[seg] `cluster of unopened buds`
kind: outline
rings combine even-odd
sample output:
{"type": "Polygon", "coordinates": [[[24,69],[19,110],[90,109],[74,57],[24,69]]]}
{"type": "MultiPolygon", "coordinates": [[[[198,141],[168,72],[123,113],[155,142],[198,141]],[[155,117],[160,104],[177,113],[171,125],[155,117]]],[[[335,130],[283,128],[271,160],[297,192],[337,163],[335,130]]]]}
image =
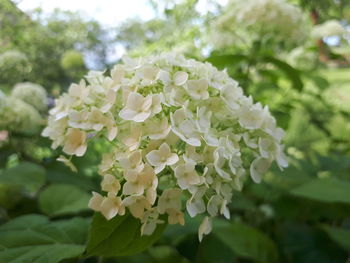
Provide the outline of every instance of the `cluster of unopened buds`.
{"type": "MultiPolygon", "coordinates": [[[[42,134],[53,139],[53,147],[63,146],[63,151],[69,155],[84,156],[89,141],[103,138],[111,144],[110,151],[103,155],[99,169],[102,179],[101,186],[103,194],[94,192],[89,204],[92,209],[102,213],[108,220],[116,216],[128,213],[141,221],[141,235],[151,235],[159,224],[167,222],[171,224],[185,224],[184,215],[185,208],[191,217],[201,214],[206,214],[199,228],[199,239],[210,232],[212,218],[219,215],[230,218],[230,213],[228,207],[234,190],[241,190],[243,182],[249,173],[254,182],[258,182],[274,160],[280,168],[287,166],[281,143],[283,132],[276,124],[267,107],[253,102],[252,98],[244,95],[237,82],[230,78],[225,71],[219,71],[210,64],[186,59],[182,56],[174,54],[161,54],[163,55],[134,59],[126,58],[111,70],[110,76],[105,76],[104,72],[90,72],[86,77],[87,83],[83,80],[78,84],[72,84],[67,92],[56,100],[56,106],[51,110],[48,125],[42,134]]],[[[60,158],[68,164],[68,159],[60,158]]]]}

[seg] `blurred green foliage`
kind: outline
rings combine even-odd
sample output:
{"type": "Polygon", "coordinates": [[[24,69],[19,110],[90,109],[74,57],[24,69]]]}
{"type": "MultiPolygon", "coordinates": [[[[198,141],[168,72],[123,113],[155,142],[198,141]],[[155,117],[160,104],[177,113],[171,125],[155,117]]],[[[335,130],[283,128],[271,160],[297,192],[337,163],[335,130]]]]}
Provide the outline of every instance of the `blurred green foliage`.
{"type": "Polygon", "coordinates": [[[205,28],[201,26],[207,22],[207,16],[201,16],[195,7],[198,0],[187,0],[177,3],[174,1],[150,1],[155,13],[159,14],[156,18],[145,22],[134,19],[124,22],[117,30],[117,42],[123,44],[128,51],[130,55],[138,56],[141,55],[147,55],[161,51],[175,51],[186,55],[192,57],[200,56],[203,45],[203,37],[205,34],[205,28]]]}
{"type": "MultiPolygon", "coordinates": [[[[91,58],[94,67],[101,68],[106,66],[106,58],[108,38],[107,34],[100,24],[95,21],[87,21],[79,14],[66,11],[55,10],[49,17],[45,16],[40,9],[36,9],[30,16],[17,8],[15,4],[8,0],[0,0],[0,22],[1,26],[0,39],[0,55],[14,49],[22,53],[26,58],[26,62],[30,64],[25,66],[28,74],[16,74],[16,80],[10,79],[11,82],[7,82],[6,79],[0,79],[0,84],[9,84],[24,81],[29,81],[40,84],[51,90],[56,85],[65,87],[72,81],[76,81],[80,79],[84,65],[79,65],[76,69],[76,63],[82,63],[81,59],[77,58],[75,52],[75,57],[70,57],[71,60],[75,60],[73,69],[70,61],[67,69],[61,62],[61,60],[67,60],[67,56],[72,56],[72,49],[79,53],[94,54],[91,58]]],[[[0,73],[7,68],[2,69],[0,61],[0,73]]],[[[19,63],[17,67],[22,66],[19,63]]]]}
{"type": "MultiPolygon", "coordinates": [[[[285,143],[290,165],[284,172],[273,166],[260,185],[248,181],[242,192],[236,192],[230,205],[231,220],[215,219],[212,233],[198,243],[197,229],[201,219],[187,217],[185,226],[174,225],[161,227],[149,238],[140,238],[138,223],[127,215],[109,221],[85,208],[91,191],[98,190],[100,178],[97,174],[97,165],[107,146],[97,142],[90,146],[85,157],[72,159],[78,170],[76,174],[56,160],[60,151],[50,149],[50,142],[39,135],[44,123],[33,120],[34,115],[43,120],[48,112],[38,112],[22,98],[15,103],[10,91],[16,82],[29,81],[40,84],[50,90],[58,86],[64,88],[72,81],[78,81],[88,68],[83,55],[90,54],[96,67],[107,67],[107,50],[115,42],[96,21],[87,21],[77,14],[56,10],[51,16],[43,17],[40,9],[31,15],[24,14],[9,0],[0,0],[0,86],[0,158],[0,263],[43,262],[116,263],[120,262],[167,263],[177,262],[220,263],[278,262],[293,263],[344,263],[350,260],[350,72],[349,64],[339,64],[330,57],[328,61],[320,61],[317,43],[312,40],[300,48],[312,54],[290,62],[293,52],[277,52],[271,44],[258,42],[244,49],[233,47],[217,50],[211,46],[207,34],[211,24],[224,10],[212,0],[207,2],[214,10],[201,16],[196,8],[197,1],[151,1],[157,17],[149,21],[130,20],[119,27],[116,41],[127,49],[133,55],[164,51],[177,50],[197,59],[210,62],[219,68],[224,69],[256,100],[268,105],[279,125],[286,130],[285,143]],[[36,126],[29,133],[29,126],[36,126]]],[[[306,17],[317,13],[318,22],[337,17],[349,26],[350,2],[345,0],[295,0],[303,9],[306,17]]]]}

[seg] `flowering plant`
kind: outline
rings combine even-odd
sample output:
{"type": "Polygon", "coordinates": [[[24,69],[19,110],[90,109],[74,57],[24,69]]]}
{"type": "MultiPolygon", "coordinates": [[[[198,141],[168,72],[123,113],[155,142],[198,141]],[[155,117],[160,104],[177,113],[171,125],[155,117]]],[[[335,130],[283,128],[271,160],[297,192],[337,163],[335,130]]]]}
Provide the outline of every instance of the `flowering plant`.
{"type": "Polygon", "coordinates": [[[34,107],[37,111],[42,112],[48,111],[47,110],[47,93],[45,89],[41,86],[37,84],[29,82],[25,82],[21,83],[17,83],[13,88],[11,95],[16,98],[20,99],[34,107]]]}
{"type": "MultiPolygon", "coordinates": [[[[102,177],[101,187],[104,195],[94,192],[89,204],[92,209],[100,212],[108,219],[124,214],[127,210],[142,222],[141,235],[151,235],[158,224],[164,223],[162,218],[166,218],[169,224],[185,224],[182,201],[186,201],[186,209],[191,217],[205,213],[204,219],[199,228],[199,240],[211,231],[211,218],[221,214],[229,219],[230,215],[227,205],[231,202],[233,190],[240,190],[248,173],[255,182],[260,182],[262,176],[275,159],[280,169],[287,166],[281,143],[284,131],[278,127],[267,106],[263,107],[260,103],[253,103],[253,99],[244,95],[237,82],[229,77],[225,71],[219,71],[210,64],[187,59],[174,53],[135,59],[126,58],[112,69],[109,77],[102,72],[91,71],[79,84],[72,84],[67,92],[56,100],[56,105],[50,112],[48,125],[43,132],[44,136],[50,137],[53,141],[52,148],[63,146],[63,151],[69,155],[84,156],[88,142],[97,138],[103,138],[112,144],[111,151],[103,155],[98,171],[102,177]]],[[[68,159],[60,159],[71,165],[68,159]]]]}
{"type": "Polygon", "coordinates": [[[302,43],[308,38],[308,28],[300,8],[291,4],[284,0],[249,0],[245,1],[235,0],[230,0],[223,13],[213,24],[212,40],[216,46],[221,47],[233,46],[240,42],[249,45],[255,41],[264,41],[272,39],[277,43],[281,43],[291,46],[302,43]]]}
{"type": "Polygon", "coordinates": [[[312,31],[312,37],[317,38],[323,38],[335,36],[342,36],[348,34],[347,30],[345,29],[341,23],[337,20],[329,20],[321,24],[315,25],[312,31]]]}
{"type": "Polygon", "coordinates": [[[42,125],[45,123],[41,114],[44,113],[47,108],[47,95],[45,90],[42,86],[32,83],[27,82],[25,83],[17,83],[12,90],[11,94],[7,95],[0,91],[0,130],[4,130],[19,133],[36,133],[40,131],[42,125]]]}

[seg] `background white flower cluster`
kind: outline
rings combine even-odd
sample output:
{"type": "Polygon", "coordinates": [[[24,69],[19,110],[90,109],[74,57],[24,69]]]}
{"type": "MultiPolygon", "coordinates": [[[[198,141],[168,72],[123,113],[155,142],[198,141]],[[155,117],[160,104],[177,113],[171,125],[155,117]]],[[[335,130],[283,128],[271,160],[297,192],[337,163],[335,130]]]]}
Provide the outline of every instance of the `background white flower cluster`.
{"type": "Polygon", "coordinates": [[[213,26],[212,31],[213,33],[212,42],[214,42],[215,46],[222,47],[232,46],[242,42],[248,46],[255,41],[264,41],[273,39],[274,41],[288,45],[293,46],[304,42],[308,36],[309,29],[305,22],[302,12],[300,8],[291,4],[284,0],[248,0],[244,1],[238,0],[231,0],[224,11],[223,15],[219,17],[213,26]]]}
{"type": "MultiPolygon", "coordinates": [[[[53,140],[53,148],[63,145],[63,151],[69,155],[84,156],[89,141],[102,138],[109,142],[112,150],[103,156],[99,169],[102,178],[101,187],[105,195],[94,192],[89,204],[91,208],[102,213],[108,219],[124,214],[127,210],[142,222],[141,233],[145,235],[152,234],[157,225],[167,220],[170,224],[185,224],[183,202],[190,217],[205,213],[205,217],[199,229],[199,238],[211,231],[211,218],[221,214],[229,219],[230,215],[227,205],[231,202],[233,190],[240,190],[248,173],[255,182],[260,182],[262,176],[275,159],[280,169],[287,166],[281,143],[284,131],[277,127],[275,119],[271,115],[268,108],[253,102],[252,98],[244,95],[237,82],[230,78],[225,71],[219,71],[210,64],[187,59],[175,54],[161,54],[163,55],[133,59],[126,58],[112,69],[110,76],[105,76],[104,72],[90,72],[86,77],[87,83],[83,80],[78,84],[71,84],[69,91],[56,100],[56,106],[51,110],[48,125],[42,133],[53,140]]],[[[61,156],[61,160],[72,166],[68,159],[61,156]]]]}
{"type": "Polygon", "coordinates": [[[335,36],[342,36],[350,34],[347,31],[338,20],[329,20],[321,24],[315,25],[312,31],[312,37],[317,38],[323,38],[335,36]]]}
{"type": "Polygon", "coordinates": [[[40,126],[44,124],[45,122],[42,116],[47,109],[47,94],[45,89],[40,85],[28,82],[15,84],[9,96],[0,91],[0,130],[7,130],[13,132],[27,133],[36,131],[39,132],[40,126]]]}

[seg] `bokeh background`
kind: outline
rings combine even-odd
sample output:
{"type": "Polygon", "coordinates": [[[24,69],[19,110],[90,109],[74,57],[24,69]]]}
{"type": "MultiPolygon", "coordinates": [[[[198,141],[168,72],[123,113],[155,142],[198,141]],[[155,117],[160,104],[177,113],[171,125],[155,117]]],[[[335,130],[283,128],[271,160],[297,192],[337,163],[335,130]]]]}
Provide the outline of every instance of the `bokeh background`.
{"type": "MultiPolygon", "coordinates": [[[[343,263],[350,262],[350,0],[300,0],[280,1],[246,0],[235,6],[234,1],[222,0],[158,0],[110,1],[26,0],[18,1],[0,0],[0,263],[40,262],[44,263],[69,262],[91,263],[96,262],[178,262],[223,263],[230,262],[343,263]],[[188,57],[210,62],[221,69],[226,69],[231,77],[239,81],[245,92],[269,107],[286,134],[284,142],[290,165],[284,172],[273,166],[259,185],[248,180],[242,192],[235,193],[230,209],[232,216],[230,220],[216,219],[212,233],[199,244],[196,230],[202,218],[186,218],[186,226],[168,226],[159,240],[142,252],[127,256],[103,257],[83,257],[92,215],[87,206],[91,191],[98,191],[100,179],[97,166],[106,146],[98,143],[92,144],[84,157],[71,159],[79,171],[75,172],[56,160],[60,155],[60,150],[52,150],[48,140],[40,136],[50,108],[54,105],[54,99],[67,90],[71,82],[78,82],[90,70],[107,71],[125,56],[140,56],[169,51],[181,53],[188,57]],[[255,9],[262,2],[287,2],[297,8],[286,17],[273,5],[255,9]]],[[[121,237],[128,234],[119,229],[121,237]]]]}

